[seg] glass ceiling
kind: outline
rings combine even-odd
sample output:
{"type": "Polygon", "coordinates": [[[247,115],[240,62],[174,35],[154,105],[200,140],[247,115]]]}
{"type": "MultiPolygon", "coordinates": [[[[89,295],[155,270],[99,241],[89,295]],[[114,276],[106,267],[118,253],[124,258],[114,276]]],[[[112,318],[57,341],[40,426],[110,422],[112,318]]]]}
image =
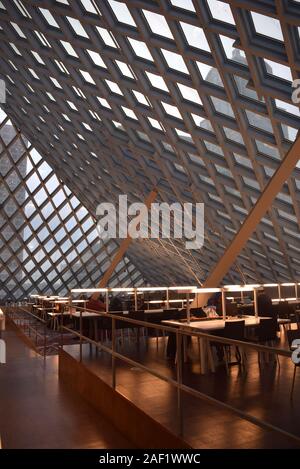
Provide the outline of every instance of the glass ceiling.
{"type": "MultiPolygon", "coordinates": [[[[110,256],[117,250],[117,244],[113,241],[104,244],[99,239],[94,220],[85,208],[67,186],[62,183],[49,165],[28,141],[17,130],[3,112],[0,112],[0,202],[1,206],[0,221],[0,301],[21,299],[33,293],[41,292],[45,294],[58,293],[64,296],[74,286],[88,287],[97,283],[109,265],[110,256]]],[[[118,265],[110,281],[111,286],[123,285],[130,286],[143,284],[144,280],[140,273],[126,257],[118,265]]]]}
{"type": "MultiPolygon", "coordinates": [[[[293,0],[282,2],[259,0],[243,2],[178,0],[150,1],[81,0],[42,2],[0,0],[0,72],[7,85],[7,102],[4,109],[12,120],[51,166],[57,175],[92,213],[102,200],[114,201],[119,194],[127,194],[130,202],[143,201],[154,186],[158,187],[160,201],[204,202],[206,209],[206,241],[203,250],[187,252],[179,240],[135,241],[128,252],[128,257],[150,281],[163,283],[194,280],[203,281],[236,232],[296,137],[300,122],[299,107],[291,101],[293,79],[299,78],[300,49],[299,44],[300,4],[293,0]]],[[[227,282],[300,280],[299,229],[300,168],[299,163],[226,278],[227,282]]]]}

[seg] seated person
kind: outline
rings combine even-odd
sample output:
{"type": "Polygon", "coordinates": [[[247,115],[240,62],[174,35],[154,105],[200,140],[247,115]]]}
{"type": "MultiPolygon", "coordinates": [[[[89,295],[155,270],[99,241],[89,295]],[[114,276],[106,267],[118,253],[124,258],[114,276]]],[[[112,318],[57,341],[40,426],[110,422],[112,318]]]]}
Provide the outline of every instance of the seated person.
{"type": "Polygon", "coordinates": [[[145,301],[144,303],[144,298],[140,297],[138,297],[137,305],[137,309],[140,310],[145,310],[146,308],[145,301]]]}
{"type": "Polygon", "coordinates": [[[222,315],[222,296],[221,292],[216,292],[210,297],[207,303],[207,306],[214,306],[216,311],[219,314],[217,315],[222,315]]]}
{"type": "Polygon", "coordinates": [[[238,316],[238,312],[237,303],[233,301],[226,300],[226,316],[235,317],[233,316],[238,316]]]}
{"type": "Polygon", "coordinates": [[[258,292],[257,298],[258,314],[259,316],[264,317],[269,317],[276,318],[277,316],[275,309],[273,307],[272,300],[270,296],[268,295],[263,287],[261,287],[258,292]]]}
{"type": "Polygon", "coordinates": [[[201,307],[197,307],[199,308],[191,308],[190,311],[192,317],[201,318],[205,318],[207,317],[204,311],[201,307]]]}
{"type": "Polygon", "coordinates": [[[89,309],[97,311],[106,311],[106,306],[104,302],[104,300],[102,296],[101,296],[97,299],[90,298],[87,302],[86,307],[88,309],[89,309]]]}
{"type": "Polygon", "coordinates": [[[110,311],[122,311],[122,303],[121,299],[117,296],[113,296],[110,301],[109,308],[110,311]]]}

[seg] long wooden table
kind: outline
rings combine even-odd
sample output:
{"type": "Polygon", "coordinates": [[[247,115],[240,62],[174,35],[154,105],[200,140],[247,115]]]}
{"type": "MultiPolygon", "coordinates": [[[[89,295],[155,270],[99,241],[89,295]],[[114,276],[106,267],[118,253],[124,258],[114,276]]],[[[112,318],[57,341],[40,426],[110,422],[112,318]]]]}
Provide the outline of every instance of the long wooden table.
{"type": "MultiPolygon", "coordinates": [[[[174,320],[163,320],[162,323],[166,325],[179,328],[183,330],[190,331],[210,333],[221,330],[225,328],[225,321],[217,318],[217,319],[204,320],[187,322],[178,321],[174,320]]],[[[207,363],[211,364],[210,365],[211,371],[215,372],[215,366],[211,351],[209,344],[209,340],[203,337],[199,337],[200,355],[201,373],[204,374],[206,373],[208,368],[207,363]]],[[[257,327],[259,324],[261,319],[271,319],[268,317],[264,317],[244,316],[240,318],[228,318],[226,322],[230,322],[245,321],[245,327],[257,327]]]]}

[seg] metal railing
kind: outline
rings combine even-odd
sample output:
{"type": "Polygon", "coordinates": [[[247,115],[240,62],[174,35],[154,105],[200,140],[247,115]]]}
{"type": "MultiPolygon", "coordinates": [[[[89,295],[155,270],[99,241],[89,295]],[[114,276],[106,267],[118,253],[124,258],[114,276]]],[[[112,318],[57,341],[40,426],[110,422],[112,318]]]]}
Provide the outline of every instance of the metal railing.
{"type": "Polygon", "coordinates": [[[293,439],[300,443],[300,436],[295,435],[261,419],[257,418],[242,410],[188,386],[182,382],[182,375],[183,363],[182,348],[183,338],[187,336],[196,337],[207,342],[209,347],[210,342],[215,342],[225,345],[231,345],[264,353],[279,355],[285,357],[291,357],[291,351],[284,349],[262,345],[256,343],[226,338],[202,332],[185,330],[165,325],[148,322],[118,315],[118,312],[110,313],[91,310],[77,307],[79,313],[79,331],[70,328],[63,325],[63,314],[61,317],[61,329],[62,335],[64,330],[70,332],[79,337],[79,360],[82,361],[82,347],[84,342],[94,345],[98,349],[103,351],[111,355],[111,385],[114,390],[116,387],[116,361],[117,359],[129,365],[144,371],[168,383],[177,389],[177,401],[178,433],[181,437],[183,434],[183,417],[182,394],[184,392],[205,401],[213,404],[219,407],[233,412],[242,418],[262,428],[278,432],[283,435],[293,439]],[[159,330],[169,334],[175,334],[177,354],[176,359],[176,379],[171,378],[163,375],[157,371],[141,363],[118,352],[116,346],[116,322],[122,321],[130,324],[134,327],[139,327],[159,330]],[[83,335],[83,312],[88,312],[93,313],[97,316],[111,319],[111,348],[98,341],[94,340],[87,336],[83,335]]]}
{"type": "Polygon", "coordinates": [[[37,352],[43,356],[44,360],[46,359],[47,351],[47,321],[36,315],[30,311],[27,306],[21,305],[15,305],[13,306],[7,306],[3,308],[6,316],[10,319],[21,329],[22,329],[25,335],[33,344],[37,352]],[[41,344],[38,348],[38,338],[42,339],[41,340],[41,344]],[[41,330],[38,330],[38,324],[41,324],[41,330]],[[36,322],[29,322],[33,319],[36,322]],[[20,312],[24,314],[20,317],[20,312]],[[43,352],[41,354],[39,349],[43,352]],[[32,342],[32,337],[34,339],[32,342]]]}

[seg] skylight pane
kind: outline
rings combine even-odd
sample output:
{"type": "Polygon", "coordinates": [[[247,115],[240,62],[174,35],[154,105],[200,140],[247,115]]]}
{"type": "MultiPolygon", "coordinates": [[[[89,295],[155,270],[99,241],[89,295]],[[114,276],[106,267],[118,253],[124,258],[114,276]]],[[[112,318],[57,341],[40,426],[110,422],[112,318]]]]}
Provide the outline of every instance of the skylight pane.
{"type": "Polygon", "coordinates": [[[300,117],[300,111],[299,107],[296,106],[291,104],[284,101],[278,100],[280,99],[275,99],[276,108],[284,111],[294,115],[300,117]]]}
{"type": "Polygon", "coordinates": [[[100,67],[107,68],[102,58],[99,53],[95,52],[91,50],[87,50],[88,53],[94,64],[100,67]]]}
{"type": "Polygon", "coordinates": [[[39,40],[44,47],[48,47],[51,48],[51,46],[49,42],[48,42],[46,38],[42,33],[38,31],[34,31],[39,40]]]}
{"type": "Polygon", "coordinates": [[[192,0],[170,0],[171,4],[176,7],[179,8],[180,8],[193,12],[195,12],[195,8],[194,8],[192,0]]]}
{"type": "Polygon", "coordinates": [[[231,117],[234,117],[234,113],[232,108],[229,102],[225,101],[215,97],[216,96],[211,96],[211,99],[213,103],[215,110],[220,113],[224,114],[231,117]]]}
{"type": "Polygon", "coordinates": [[[162,90],[167,92],[169,91],[164,79],[160,76],[146,71],[146,73],[150,82],[153,87],[158,88],[162,90]]]}
{"type": "Polygon", "coordinates": [[[118,21],[125,24],[136,27],[136,24],[126,4],[119,2],[115,0],[108,0],[109,3],[118,21]]]}
{"type": "Polygon", "coordinates": [[[122,108],[125,114],[129,117],[133,119],[137,120],[137,117],[135,113],[130,109],[126,107],[122,106],[122,108]]]}
{"type": "Polygon", "coordinates": [[[89,37],[86,32],[82,25],[81,25],[80,21],[76,19],[71,17],[67,17],[67,19],[72,27],[75,33],[79,36],[87,38],[89,37]]]}
{"type": "Polygon", "coordinates": [[[21,29],[18,25],[19,24],[17,24],[13,22],[11,22],[11,24],[14,28],[18,35],[22,38],[26,39],[26,36],[25,35],[21,29]]]}
{"type": "Polygon", "coordinates": [[[202,102],[197,91],[194,89],[180,83],[177,83],[177,85],[183,98],[194,103],[202,105],[202,102]]]}
{"type": "Polygon", "coordinates": [[[110,47],[117,48],[116,42],[111,32],[110,32],[104,28],[97,26],[96,27],[96,28],[100,35],[102,39],[105,44],[106,45],[110,47]]]}
{"type": "Polygon", "coordinates": [[[189,74],[188,70],[182,57],[182,56],[176,53],[163,49],[161,49],[161,50],[166,61],[168,65],[168,67],[176,70],[182,73],[189,74]]]}
{"type": "Polygon", "coordinates": [[[144,15],[150,28],[153,33],[158,35],[163,36],[169,39],[174,39],[168,24],[164,16],[161,15],[147,10],[143,10],[144,15]]]}
{"type": "Polygon", "coordinates": [[[284,41],[281,28],[280,21],[274,18],[254,12],[251,12],[251,14],[255,28],[256,32],[262,35],[272,37],[270,38],[276,39],[280,41],[284,41]]]}
{"type": "Polygon", "coordinates": [[[242,145],[244,145],[244,141],[241,134],[238,132],[232,129],[226,128],[228,127],[223,127],[225,135],[226,135],[227,139],[231,140],[238,143],[242,145]]]}
{"type": "Polygon", "coordinates": [[[224,22],[232,24],[235,24],[232,14],[230,6],[228,4],[218,0],[207,0],[211,13],[214,19],[224,22]]]}
{"type": "Polygon", "coordinates": [[[161,103],[166,113],[172,116],[177,118],[182,119],[182,117],[177,107],[169,104],[163,102],[161,103]]]}
{"type": "Polygon", "coordinates": [[[209,52],[211,51],[204,32],[202,28],[187,23],[181,22],[180,23],[181,27],[183,31],[188,44],[193,47],[204,50],[209,52]]]}
{"type": "Polygon", "coordinates": [[[133,39],[129,37],[128,38],[128,39],[134,51],[137,56],[150,61],[153,61],[153,58],[147,46],[144,42],[133,39]]]}
{"type": "Polygon", "coordinates": [[[235,40],[226,36],[220,35],[219,36],[221,40],[224,51],[226,55],[227,59],[246,65],[247,65],[247,62],[246,57],[244,51],[241,50],[234,47],[235,40]]]}
{"type": "Polygon", "coordinates": [[[292,82],[293,81],[290,68],[288,67],[273,61],[267,59],[263,59],[265,64],[267,73],[288,81],[292,82]]]}
{"type": "Polygon", "coordinates": [[[22,2],[19,0],[14,0],[15,5],[16,5],[20,12],[25,18],[30,18],[31,20],[31,17],[27,10],[24,6],[22,2]]]}
{"type": "Polygon", "coordinates": [[[123,75],[130,78],[134,79],[134,76],[129,67],[127,64],[118,60],[116,60],[116,63],[120,70],[123,75]]]}
{"type": "Polygon", "coordinates": [[[93,14],[100,14],[101,16],[101,12],[97,9],[97,11],[94,5],[91,0],[81,0],[81,2],[86,11],[93,14]]]}
{"type": "Polygon", "coordinates": [[[116,83],[106,79],[107,80],[105,80],[111,91],[114,93],[122,95],[123,94],[120,88],[116,83]]]}
{"type": "Polygon", "coordinates": [[[157,129],[159,130],[163,130],[161,125],[156,119],[149,117],[148,118],[148,119],[152,127],[157,129]]]}
{"type": "Polygon", "coordinates": [[[38,53],[34,51],[31,51],[31,52],[36,60],[37,60],[38,63],[42,65],[45,65],[44,61],[42,59],[38,53]]]}
{"type": "MultiPolygon", "coordinates": [[[[289,141],[294,142],[297,136],[298,130],[299,129],[293,128],[293,127],[281,124],[281,127],[284,138],[289,141]]],[[[299,168],[299,165],[298,166],[299,168]]]]}
{"type": "Polygon", "coordinates": [[[101,105],[107,108],[111,109],[111,107],[108,102],[105,98],[97,97],[98,100],[101,105]]]}
{"type": "Polygon", "coordinates": [[[69,42],[63,41],[62,40],[60,41],[67,53],[71,56],[78,58],[78,56],[72,45],[69,42]]]}
{"type": "Polygon", "coordinates": [[[135,90],[132,90],[133,94],[134,92],[135,97],[139,103],[143,104],[144,105],[148,106],[150,105],[149,102],[145,96],[141,93],[135,90]]]}
{"type": "Polygon", "coordinates": [[[53,16],[50,12],[49,10],[43,8],[39,8],[40,11],[46,20],[49,25],[56,28],[59,28],[59,26],[53,16]]]}
{"type": "Polygon", "coordinates": [[[248,110],[245,110],[250,126],[251,125],[265,131],[272,133],[273,131],[270,119],[248,110]]]}
{"type": "Polygon", "coordinates": [[[17,55],[21,56],[22,55],[18,48],[16,47],[14,43],[9,43],[11,47],[17,55]]]}

